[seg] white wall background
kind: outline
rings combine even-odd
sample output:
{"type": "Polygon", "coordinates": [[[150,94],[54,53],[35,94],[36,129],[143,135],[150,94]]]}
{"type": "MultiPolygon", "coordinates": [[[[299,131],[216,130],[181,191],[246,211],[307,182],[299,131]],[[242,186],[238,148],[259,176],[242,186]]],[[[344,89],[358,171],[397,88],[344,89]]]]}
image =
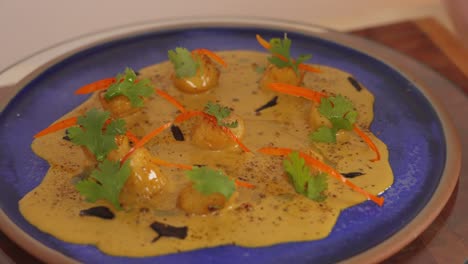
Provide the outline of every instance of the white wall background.
{"type": "Polygon", "coordinates": [[[0,71],[17,61],[37,51],[59,42],[88,33],[131,23],[184,16],[223,15],[231,15],[254,16],[294,20],[316,24],[339,30],[347,30],[423,16],[435,16],[444,24],[451,28],[444,6],[439,0],[393,0],[389,1],[379,0],[204,0],[126,0],[80,0],[76,1],[58,0],[0,0],[0,71]]]}

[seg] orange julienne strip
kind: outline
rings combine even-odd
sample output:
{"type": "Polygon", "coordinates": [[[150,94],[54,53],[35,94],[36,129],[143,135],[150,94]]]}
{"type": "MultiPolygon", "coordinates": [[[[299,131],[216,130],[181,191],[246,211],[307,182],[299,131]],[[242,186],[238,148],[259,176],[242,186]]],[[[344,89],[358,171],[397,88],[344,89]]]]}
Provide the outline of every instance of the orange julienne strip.
{"type": "Polygon", "coordinates": [[[167,162],[167,161],[156,158],[152,158],[151,160],[153,163],[161,166],[172,167],[188,170],[191,170],[193,167],[189,165],[183,164],[179,164],[167,162]]]}
{"type": "Polygon", "coordinates": [[[50,126],[34,135],[34,138],[37,138],[48,134],[59,130],[73,126],[77,124],[78,117],[72,117],[58,122],[50,126]]]}
{"type": "Polygon", "coordinates": [[[108,78],[97,81],[86,85],[82,87],[75,91],[75,94],[78,95],[86,94],[94,92],[100,90],[106,89],[112,84],[115,82],[115,78],[111,77],[113,78],[108,78]]]}
{"type": "Polygon", "coordinates": [[[264,39],[258,34],[256,34],[256,38],[259,44],[263,47],[268,50],[272,47],[271,46],[268,41],[267,41],[264,39]]]}
{"type": "Polygon", "coordinates": [[[236,142],[241,149],[245,152],[251,152],[240,140],[237,136],[233,134],[231,130],[228,128],[223,126],[219,126],[232,140],[236,142]]]}
{"type": "Polygon", "coordinates": [[[365,142],[376,154],[376,158],[370,160],[373,162],[381,160],[380,159],[380,153],[378,149],[372,140],[361,130],[355,125],[357,124],[353,124],[353,129],[365,142]]]}
{"type": "Polygon", "coordinates": [[[162,97],[177,108],[182,112],[185,112],[186,110],[180,102],[179,102],[173,97],[167,93],[161,90],[157,89],[155,89],[155,90],[158,95],[162,97]]]}
{"type": "Polygon", "coordinates": [[[130,131],[126,131],[126,135],[130,140],[131,141],[135,144],[139,142],[139,141],[138,137],[131,132],[130,131]]]}
{"type": "Polygon", "coordinates": [[[176,117],[174,121],[174,123],[180,123],[185,121],[196,116],[204,116],[205,113],[201,111],[186,111],[176,117]]]}
{"type": "Polygon", "coordinates": [[[235,182],[236,185],[240,187],[249,188],[251,189],[255,188],[255,185],[247,182],[236,179],[235,182]]]}
{"type": "Polygon", "coordinates": [[[151,139],[163,131],[168,128],[172,125],[172,122],[169,122],[155,129],[146,135],[134,145],[134,147],[130,149],[130,150],[121,160],[121,164],[123,164],[128,158],[136,149],[141,147],[145,144],[151,139]]]}
{"type": "Polygon", "coordinates": [[[196,49],[191,52],[194,52],[200,54],[205,55],[209,57],[224,67],[227,67],[227,63],[219,56],[213,52],[207,49],[196,49]]]}
{"type": "Polygon", "coordinates": [[[321,70],[317,68],[313,67],[309,65],[303,64],[302,63],[298,65],[299,69],[310,72],[315,73],[321,73],[321,70]]]}
{"type": "Polygon", "coordinates": [[[324,93],[310,90],[310,89],[305,88],[282,83],[272,83],[267,87],[273,90],[282,93],[301,97],[320,103],[320,101],[321,97],[325,97],[326,96],[324,93]]]}
{"type": "MultiPolygon", "coordinates": [[[[316,168],[321,171],[326,173],[336,178],[347,185],[354,190],[360,193],[377,204],[377,205],[382,206],[384,202],[384,198],[373,195],[367,192],[353,183],[347,179],[337,171],[331,167],[320,161],[300,151],[299,154],[304,159],[306,163],[316,168]]],[[[283,148],[265,147],[258,150],[260,152],[266,154],[280,156],[285,156],[292,152],[292,149],[283,148]]]]}

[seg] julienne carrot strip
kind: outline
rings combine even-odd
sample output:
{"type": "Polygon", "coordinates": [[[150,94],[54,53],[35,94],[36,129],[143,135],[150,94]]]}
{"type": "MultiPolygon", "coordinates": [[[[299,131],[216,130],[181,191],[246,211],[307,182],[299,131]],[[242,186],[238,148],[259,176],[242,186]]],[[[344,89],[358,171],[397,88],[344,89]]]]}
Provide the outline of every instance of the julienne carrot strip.
{"type": "Polygon", "coordinates": [[[310,89],[305,88],[282,83],[272,83],[267,87],[273,90],[282,93],[301,97],[320,103],[321,98],[327,96],[324,93],[310,90],[310,89]]]}
{"type": "Polygon", "coordinates": [[[299,64],[299,69],[310,72],[315,73],[321,73],[321,70],[317,68],[313,67],[309,65],[303,64],[299,64]]]}
{"type": "MultiPolygon", "coordinates": [[[[302,63],[300,65],[299,63],[299,68],[302,70],[315,73],[319,73],[322,71],[319,69],[302,63]]],[[[268,50],[270,50],[271,46],[269,43],[258,34],[256,34],[256,38],[259,44],[263,47],[268,50]]],[[[272,54],[275,56],[286,62],[288,61],[288,59],[281,55],[277,54],[272,54]]]]}
{"type": "Polygon", "coordinates": [[[81,95],[91,93],[99,90],[103,90],[106,89],[112,84],[116,81],[115,78],[111,77],[113,78],[108,78],[100,80],[84,86],[75,91],[76,96],[77,95],[81,95]]]}
{"type": "MultiPolygon", "coordinates": [[[[355,191],[360,193],[380,206],[382,206],[384,202],[384,198],[373,195],[367,192],[350,181],[333,168],[322,162],[314,158],[313,157],[302,152],[299,152],[299,155],[304,159],[307,164],[313,167],[334,177],[347,185],[355,191]]],[[[293,150],[286,148],[265,147],[258,150],[258,152],[270,155],[285,156],[291,153],[293,150]]]]}
{"type": "Polygon", "coordinates": [[[196,53],[203,55],[205,55],[209,57],[224,67],[227,67],[227,63],[219,56],[213,52],[207,49],[196,49],[191,52],[196,53]]]}
{"type": "Polygon", "coordinates": [[[187,170],[191,170],[193,167],[189,165],[184,164],[180,164],[172,163],[156,158],[152,158],[151,161],[152,162],[157,165],[162,166],[169,167],[173,167],[187,170]]]}
{"type": "Polygon", "coordinates": [[[360,129],[355,125],[357,124],[353,124],[353,129],[365,142],[376,154],[376,158],[370,160],[373,162],[381,160],[380,159],[380,153],[378,149],[372,140],[360,129]]]}
{"type": "Polygon", "coordinates": [[[131,132],[130,131],[126,131],[126,135],[129,139],[131,141],[135,144],[139,142],[139,141],[138,137],[131,132]]]}
{"type": "Polygon", "coordinates": [[[78,117],[72,117],[58,122],[50,126],[34,135],[34,138],[42,137],[43,136],[59,130],[60,130],[73,126],[77,124],[78,117]]]}
{"type": "Polygon", "coordinates": [[[271,46],[268,41],[267,41],[264,39],[258,34],[256,34],[256,38],[259,44],[264,48],[268,50],[272,47],[271,46]]]}
{"type": "Polygon", "coordinates": [[[232,139],[232,140],[236,142],[239,147],[245,152],[251,152],[239,139],[236,135],[234,135],[230,129],[226,127],[222,126],[219,127],[232,139]]]}
{"type": "Polygon", "coordinates": [[[180,123],[185,121],[196,116],[204,116],[205,114],[204,112],[200,111],[186,111],[176,117],[174,121],[174,123],[180,123]]]}
{"type": "Polygon", "coordinates": [[[254,187],[255,189],[255,185],[247,182],[236,179],[235,182],[236,186],[247,188],[253,189],[254,187]]]}
{"type": "Polygon", "coordinates": [[[186,110],[181,103],[176,100],[175,98],[163,91],[158,89],[155,89],[155,90],[158,95],[162,97],[177,108],[182,112],[185,112],[186,110]]]}
{"type": "Polygon", "coordinates": [[[293,150],[288,148],[269,147],[264,147],[257,150],[257,152],[258,152],[269,155],[278,156],[285,156],[290,154],[293,150]]]}
{"type": "Polygon", "coordinates": [[[123,164],[133,152],[137,149],[141,147],[145,144],[151,139],[163,131],[168,128],[172,125],[172,122],[169,122],[155,129],[146,135],[133,146],[130,150],[121,160],[121,164],[123,164]]]}

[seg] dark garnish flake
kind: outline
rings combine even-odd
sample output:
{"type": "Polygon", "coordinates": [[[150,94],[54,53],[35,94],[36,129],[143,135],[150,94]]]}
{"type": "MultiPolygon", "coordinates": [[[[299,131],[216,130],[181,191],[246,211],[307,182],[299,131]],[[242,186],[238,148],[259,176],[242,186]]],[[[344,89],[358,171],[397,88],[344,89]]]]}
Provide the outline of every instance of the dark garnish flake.
{"type": "Polygon", "coordinates": [[[347,173],[342,173],[343,176],[347,178],[353,178],[364,175],[366,173],[358,172],[351,172],[347,173]]]}
{"type": "Polygon", "coordinates": [[[64,136],[61,138],[67,141],[71,141],[70,137],[69,136],[69,132],[67,128],[65,131],[65,136],[64,136]]]}
{"type": "Polygon", "coordinates": [[[114,218],[115,216],[113,212],[107,207],[103,206],[95,206],[97,207],[93,207],[86,209],[80,211],[80,216],[92,216],[104,219],[108,219],[109,220],[114,218]]]}
{"type": "Polygon", "coordinates": [[[265,104],[256,109],[255,112],[258,113],[263,110],[274,106],[277,105],[278,96],[274,96],[272,99],[265,104]]]}
{"type": "Polygon", "coordinates": [[[362,88],[358,81],[352,77],[350,75],[347,79],[355,89],[359,92],[363,89],[362,88]]]}
{"type": "Polygon", "coordinates": [[[156,242],[159,238],[166,236],[167,237],[173,237],[181,239],[185,239],[187,235],[188,230],[188,226],[178,227],[172,226],[167,224],[155,221],[149,226],[159,235],[153,239],[152,242],[156,242]]]}
{"type": "Polygon", "coordinates": [[[184,135],[180,128],[178,126],[174,125],[171,126],[171,131],[173,136],[176,141],[183,141],[185,140],[184,135]]]}

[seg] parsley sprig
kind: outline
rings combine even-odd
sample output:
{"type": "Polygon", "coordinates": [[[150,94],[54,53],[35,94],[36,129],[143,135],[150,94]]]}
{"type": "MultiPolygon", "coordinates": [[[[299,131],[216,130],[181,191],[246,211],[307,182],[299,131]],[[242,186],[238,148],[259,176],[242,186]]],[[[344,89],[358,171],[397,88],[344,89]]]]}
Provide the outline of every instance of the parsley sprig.
{"type": "Polygon", "coordinates": [[[104,125],[109,118],[110,113],[106,111],[100,111],[93,108],[87,112],[84,116],[80,116],[77,121],[78,127],[72,127],[68,129],[68,136],[73,143],[79,145],[84,146],[93,153],[98,161],[103,161],[111,150],[118,148],[115,142],[115,136],[125,134],[126,130],[124,120],[120,119],[110,121],[104,129],[104,125]]]}
{"type": "Polygon", "coordinates": [[[186,175],[193,183],[194,188],[201,193],[205,195],[209,195],[213,193],[219,193],[223,195],[228,199],[229,199],[236,189],[235,185],[235,181],[226,176],[223,172],[219,170],[215,170],[211,168],[205,166],[203,167],[195,167],[191,170],[186,171],[186,175]]]}
{"type": "Polygon", "coordinates": [[[206,105],[205,108],[204,112],[215,117],[219,126],[222,126],[230,128],[235,128],[239,125],[237,120],[233,122],[229,123],[224,122],[223,120],[231,115],[231,110],[227,107],[209,101],[206,105]]]}
{"type": "Polygon", "coordinates": [[[306,166],[304,159],[300,157],[298,152],[292,152],[283,162],[284,168],[289,177],[292,182],[296,192],[305,196],[312,200],[320,202],[325,200],[326,196],[324,195],[324,191],[328,188],[327,177],[326,173],[321,173],[317,175],[312,175],[308,166],[306,166]]]}
{"type": "Polygon", "coordinates": [[[142,97],[147,97],[151,96],[154,92],[154,90],[150,83],[150,79],[144,79],[137,81],[137,76],[135,72],[130,68],[126,68],[124,74],[118,74],[115,79],[116,81],[110,85],[105,94],[105,99],[109,100],[117,96],[122,95],[127,97],[133,107],[139,107],[143,106],[143,101],[142,97]]]}
{"type": "Polygon", "coordinates": [[[185,48],[178,47],[173,50],[169,50],[168,53],[169,60],[171,61],[174,66],[175,72],[177,78],[183,78],[195,76],[199,67],[200,67],[200,62],[197,60],[195,60],[190,51],[185,48]]]}
{"type": "Polygon", "coordinates": [[[353,125],[356,121],[357,117],[357,113],[354,109],[352,102],[348,99],[343,96],[339,95],[334,97],[322,98],[320,104],[318,108],[319,112],[331,122],[332,126],[331,128],[323,126],[319,128],[315,131],[310,134],[311,140],[319,142],[333,143],[336,142],[336,133],[341,129],[352,130],[353,125]]]}
{"type": "Polygon", "coordinates": [[[308,55],[301,55],[296,59],[292,58],[290,54],[290,50],[292,42],[289,38],[285,35],[283,39],[277,38],[273,38],[269,40],[270,47],[270,51],[273,55],[268,58],[268,61],[274,65],[279,68],[290,67],[298,74],[300,73],[298,69],[300,64],[310,59],[312,55],[306,54],[308,55]]]}
{"type": "Polygon", "coordinates": [[[131,169],[129,165],[129,161],[126,161],[121,167],[119,161],[111,162],[113,161],[105,160],[99,164],[97,169],[93,170],[88,178],[80,181],[75,185],[76,189],[85,197],[87,201],[92,202],[102,199],[109,201],[117,209],[121,209],[119,198],[120,193],[126,181],[131,173],[131,169]]]}

